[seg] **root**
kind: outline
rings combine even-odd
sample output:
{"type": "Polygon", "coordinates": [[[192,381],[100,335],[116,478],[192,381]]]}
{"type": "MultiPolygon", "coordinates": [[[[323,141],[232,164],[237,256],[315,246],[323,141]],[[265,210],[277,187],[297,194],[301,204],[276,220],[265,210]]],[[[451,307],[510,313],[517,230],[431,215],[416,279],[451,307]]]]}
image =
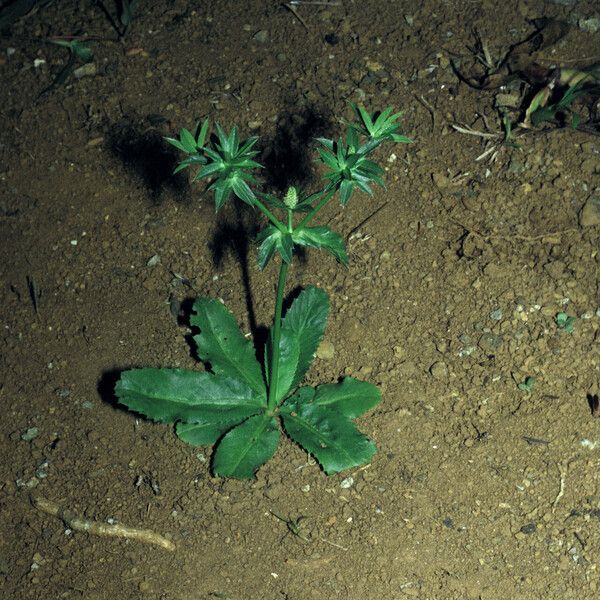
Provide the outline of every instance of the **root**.
{"type": "Polygon", "coordinates": [[[111,537],[117,537],[135,540],[142,542],[156,545],[170,551],[175,551],[175,544],[164,537],[150,530],[133,528],[119,524],[110,524],[88,520],[76,515],[70,510],[61,508],[58,504],[43,498],[40,497],[36,498],[32,498],[32,503],[38,510],[59,518],[70,528],[75,531],[86,532],[90,534],[111,537]]]}

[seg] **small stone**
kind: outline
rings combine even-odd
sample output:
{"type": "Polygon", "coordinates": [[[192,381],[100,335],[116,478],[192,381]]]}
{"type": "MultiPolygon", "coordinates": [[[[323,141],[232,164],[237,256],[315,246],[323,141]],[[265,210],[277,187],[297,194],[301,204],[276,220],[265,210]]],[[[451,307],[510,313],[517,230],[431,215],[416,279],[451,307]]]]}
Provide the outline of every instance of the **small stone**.
{"type": "Polygon", "coordinates": [[[37,427],[30,427],[32,428],[29,428],[21,435],[21,439],[25,441],[31,441],[37,437],[38,437],[39,433],[39,431],[37,427]]]}
{"type": "Polygon", "coordinates": [[[317,358],[324,360],[330,360],[334,357],[335,351],[335,346],[330,342],[324,339],[319,346],[316,353],[317,358]]]}
{"type": "Polygon", "coordinates": [[[88,141],[86,145],[90,147],[98,146],[104,142],[104,137],[102,136],[98,136],[93,138],[92,138],[88,141]]]}
{"type": "Polygon", "coordinates": [[[448,368],[446,364],[442,361],[436,361],[430,366],[429,371],[434,379],[440,380],[448,378],[448,368]]]}
{"type": "Polygon", "coordinates": [[[346,478],[340,483],[340,487],[343,489],[349,489],[354,484],[354,480],[352,476],[350,476],[346,478]]]}
{"type": "Polygon", "coordinates": [[[253,39],[258,42],[260,43],[264,43],[267,41],[268,37],[268,31],[266,30],[260,30],[253,35],[253,39]]]}
{"type": "Polygon", "coordinates": [[[309,492],[311,488],[309,484],[306,484],[302,486],[301,489],[302,492],[307,493],[309,492]]]}
{"type": "Polygon", "coordinates": [[[589,198],[580,213],[579,222],[582,227],[600,225],[600,196],[594,195],[589,198]]]}
{"type": "Polygon", "coordinates": [[[160,256],[157,254],[155,254],[147,260],[146,266],[151,267],[153,267],[159,264],[160,264],[161,260],[160,256]]]}
{"type": "Polygon", "coordinates": [[[530,535],[536,531],[537,527],[535,523],[528,523],[520,528],[520,532],[521,532],[526,535],[530,535]]]}
{"type": "Polygon", "coordinates": [[[501,93],[496,95],[495,99],[495,103],[497,107],[517,108],[520,104],[521,100],[520,96],[517,94],[505,94],[501,93]]]}
{"type": "Polygon", "coordinates": [[[78,68],[73,71],[74,76],[78,79],[88,76],[95,76],[97,73],[97,67],[95,63],[87,63],[78,68]]]}
{"type": "Polygon", "coordinates": [[[406,353],[405,349],[401,346],[400,345],[396,345],[393,349],[395,358],[399,359],[403,359],[405,357],[406,353]]]}
{"type": "Polygon", "coordinates": [[[502,320],[503,316],[503,313],[501,309],[497,309],[493,311],[492,311],[489,316],[491,320],[498,321],[502,320]]]}
{"type": "Polygon", "coordinates": [[[260,128],[262,124],[262,121],[258,120],[252,120],[247,123],[249,129],[252,130],[256,130],[260,128]]]}

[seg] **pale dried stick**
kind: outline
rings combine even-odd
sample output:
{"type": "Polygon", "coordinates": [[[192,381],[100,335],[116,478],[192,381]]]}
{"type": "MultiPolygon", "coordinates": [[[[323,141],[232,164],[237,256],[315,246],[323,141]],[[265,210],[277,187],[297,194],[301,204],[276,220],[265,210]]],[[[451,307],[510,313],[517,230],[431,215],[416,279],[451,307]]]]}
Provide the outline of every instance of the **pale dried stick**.
{"type": "Polygon", "coordinates": [[[175,544],[164,537],[150,530],[139,529],[119,524],[111,524],[88,520],[76,515],[70,510],[61,508],[58,504],[43,498],[39,497],[37,498],[32,498],[33,505],[38,509],[46,513],[59,518],[72,530],[84,532],[95,535],[126,538],[156,545],[170,551],[175,551],[175,544]]]}

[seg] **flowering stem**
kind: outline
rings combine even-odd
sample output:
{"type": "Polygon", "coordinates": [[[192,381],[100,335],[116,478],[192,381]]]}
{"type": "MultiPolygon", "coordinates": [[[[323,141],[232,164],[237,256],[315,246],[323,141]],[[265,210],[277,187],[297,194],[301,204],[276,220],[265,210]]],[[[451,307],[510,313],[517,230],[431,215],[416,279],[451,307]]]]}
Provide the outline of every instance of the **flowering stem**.
{"type": "Polygon", "coordinates": [[[259,199],[255,197],[254,200],[254,204],[269,220],[273,225],[283,233],[287,233],[287,228],[259,199]]]}
{"type": "Polygon", "coordinates": [[[289,268],[289,264],[282,260],[280,268],[273,325],[272,334],[271,359],[269,379],[268,410],[271,412],[275,410],[277,402],[277,385],[279,373],[280,348],[282,309],[287,273],[289,268]]]}

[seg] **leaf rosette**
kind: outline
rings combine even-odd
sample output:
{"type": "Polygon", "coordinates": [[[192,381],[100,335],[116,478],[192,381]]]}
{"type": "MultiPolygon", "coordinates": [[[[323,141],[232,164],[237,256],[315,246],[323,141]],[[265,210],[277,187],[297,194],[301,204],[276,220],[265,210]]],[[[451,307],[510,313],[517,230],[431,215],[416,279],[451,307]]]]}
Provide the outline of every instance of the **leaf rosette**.
{"type": "Polygon", "coordinates": [[[217,300],[202,298],[196,300],[190,323],[201,330],[194,338],[199,358],[211,368],[204,371],[177,369],[134,369],[123,372],[115,390],[120,403],[154,421],[175,423],[177,436],[185,442],[195,445],[216,445],[212,460],[213,471],[216,475],[243,479],[252,477],[257,469],[274,455],[280,438],[279,419],[288,436],[315,457],[328,475],[368,462],[376,450],[374,443],[357,429],[353,420],[381,401],[377,386],[348,377],[335,384],[299,387],[312,361],[324,333],[329,309],[328,294],[316,287],[307,287],[296,297],[282,320],[279,348],[279,364],[276,381],[270,378],[272,356],[266,351],[264,369],[259,363],[253,346],[240,331],[232,314],[217,300]],[[270,387],[275,389],[277,408],[269,411],[267,399],[270,387]]]}

